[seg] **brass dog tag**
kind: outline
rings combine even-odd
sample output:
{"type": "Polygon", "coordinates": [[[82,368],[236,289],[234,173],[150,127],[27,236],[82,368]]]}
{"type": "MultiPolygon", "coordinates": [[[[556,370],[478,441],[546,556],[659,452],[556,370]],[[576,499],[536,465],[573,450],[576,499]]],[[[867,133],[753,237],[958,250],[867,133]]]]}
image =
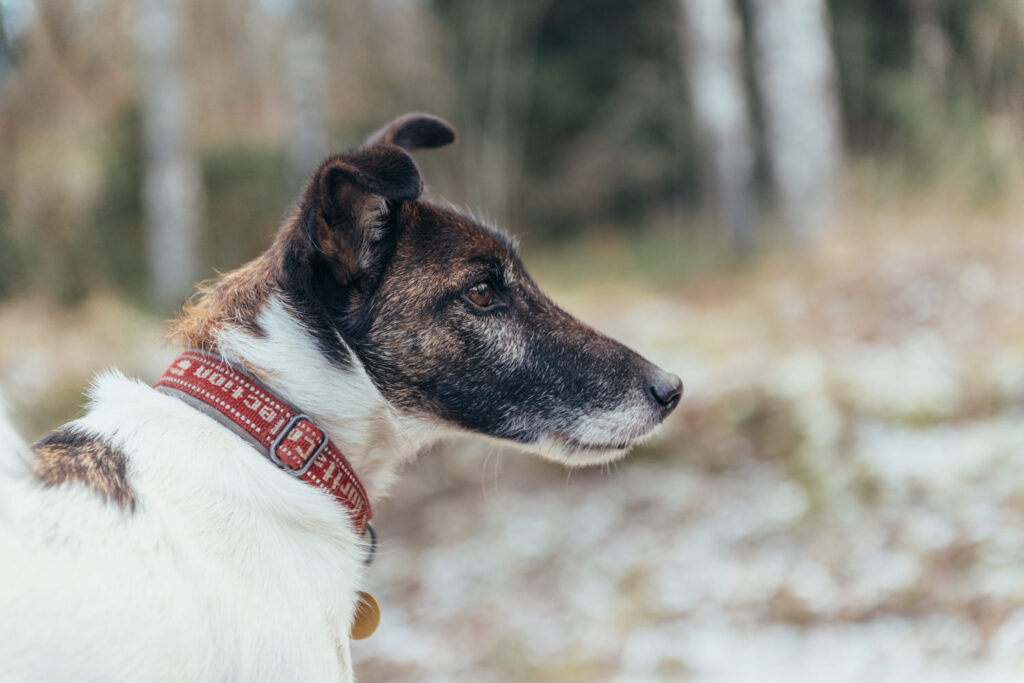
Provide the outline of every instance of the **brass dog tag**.
{"type": "Polygon", "coordinates": [[[379,624],[381,615],[379,605],[372,595],[363,591],[358,591],[358,601],[354,618],[350,633],[350,637],[355,640],[365,639],[374,633],[379,624]]]}

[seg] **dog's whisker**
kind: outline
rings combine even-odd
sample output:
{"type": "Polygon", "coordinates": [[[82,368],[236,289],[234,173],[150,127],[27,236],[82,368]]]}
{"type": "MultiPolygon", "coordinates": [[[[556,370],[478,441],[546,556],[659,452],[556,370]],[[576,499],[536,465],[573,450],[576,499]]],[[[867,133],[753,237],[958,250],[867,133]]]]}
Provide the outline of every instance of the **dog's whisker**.
{"type": "Polygon", "coordinates": [[[486,482],[487,482],[487,472],[488,464],[493,454],[493,447],[489,446],[486,450],[481,469],[480,480],[481,489],[483,498],[487,500],[488,494],[486,482]]]}

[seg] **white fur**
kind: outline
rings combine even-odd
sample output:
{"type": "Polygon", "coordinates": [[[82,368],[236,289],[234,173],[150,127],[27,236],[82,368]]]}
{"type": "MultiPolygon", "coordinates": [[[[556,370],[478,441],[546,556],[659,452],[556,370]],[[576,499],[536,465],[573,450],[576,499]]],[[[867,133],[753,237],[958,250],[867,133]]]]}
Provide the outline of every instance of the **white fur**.
{"type": "MultiPolygon", "coordinates": [[[[28,474],[28,449],[7,417],[5,402],[0,396],[0,479],[7,478],[19,478],[28,474]]],[[[0,506],[4,500],[0,498],[0,506]]]]}
{"type": "MultiPolygon", "coordinates": [[[[345,510],[322,491],[282,473],[233,432],[183,402],[114,372],[96,380],[87,414],[75,423],[120,449],[128,458],[128,480],[138,504],[133,512],[109,504],[83,485],[69,484],[48,488],[6,466],[0,470],[0,681],[352,681],[348,636],[365,550],[345,510]]],[[[314,343],[280,302],[271,302],[260,319],[267,336],[260,339],[232,331],[221,339],[226,357],[258,367],[270,385],[317,420],[352,463],[374,503],[393,481],[395,470],[440,432],[393,414],[359,366],[343,372],[324,361],[314,343]]],[[[18,462],[19,445],[2,442],[0,463],[18,462]]]]}

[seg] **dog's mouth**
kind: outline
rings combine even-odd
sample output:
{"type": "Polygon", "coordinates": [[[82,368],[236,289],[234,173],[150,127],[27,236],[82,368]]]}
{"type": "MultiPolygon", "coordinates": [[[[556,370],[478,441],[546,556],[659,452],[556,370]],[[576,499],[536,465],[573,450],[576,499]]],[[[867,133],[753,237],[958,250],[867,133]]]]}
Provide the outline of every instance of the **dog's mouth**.
{"type": "Polygon", "coordinates": [[[563,432],[553,432],[538,444],[540,448],[540,454],[552,460],[568,466],[590,466],[603,464],[617,460],[625,456],[638,439],[618,439],[607,441],[592,441],[575,438],[563,432]]]}
{"type": "Polygon", "coordinates": [[[594,452],[625,451],[633,446],[634,440],[620,441],[616,442],[594,443],[585,442],[566,436],[562,435],[562,442],[568,450],[579,452],[594,452]]]}

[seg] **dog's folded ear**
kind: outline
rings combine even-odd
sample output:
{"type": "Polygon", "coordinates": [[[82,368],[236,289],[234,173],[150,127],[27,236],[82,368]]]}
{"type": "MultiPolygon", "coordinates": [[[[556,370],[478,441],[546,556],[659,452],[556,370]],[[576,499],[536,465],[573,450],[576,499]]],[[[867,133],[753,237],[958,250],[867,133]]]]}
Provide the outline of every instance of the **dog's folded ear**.
{"type": "Polygon", "coordinates": [[[341,280],[352,283],[359,275],[371,273],[380,262],[391,213],[399,202],[418,198],[422,190],[422,180],[416,164],[407,152],[393,144],[382,144],[330,157],[321,164],[306,187],[301,204],[302,227],[306,238],[318,253],[323,255],[341,280]]]}
{"type": "Polygon", "coordinates": [[[396,145],[408,150],[435,148],[451,144],[457,138],[454,128],[442,119],[425,113],[409,113],[397,118],[368,137],[361,148],[365,149],[380,145],[396,145]]]}
{"type": "Polygon", "coordinates": [[[400,117],[369,137],[365,143],[354,151],[330,157],[321,164],[306,187],[301,203],[301,219],[305,237],[318,253],[326,257],[339,280],[354,284],[360,277],[378,274],[385,259],[388,231],[393,213],[401,202],[418,198],[422,191],[422,181],[418,168],[407,150],[440,147],[455,140],[455,130],[441,119],[426,114],[412,113],[400,117]]]}

